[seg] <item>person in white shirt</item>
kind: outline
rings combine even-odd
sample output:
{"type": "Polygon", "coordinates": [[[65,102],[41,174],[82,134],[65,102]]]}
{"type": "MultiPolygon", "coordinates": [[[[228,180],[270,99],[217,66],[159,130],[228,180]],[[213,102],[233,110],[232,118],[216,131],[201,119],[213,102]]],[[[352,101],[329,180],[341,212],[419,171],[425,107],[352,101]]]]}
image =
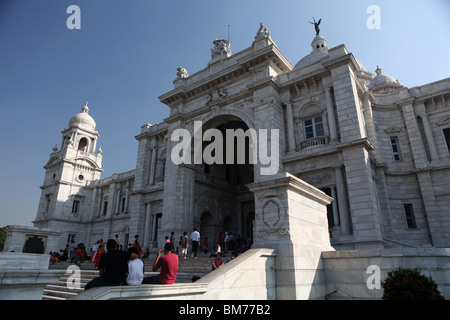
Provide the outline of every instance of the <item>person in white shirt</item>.
{"type": "Polygon", "coordinates": [[[126,283],[130,286],[136,286],[141,285],[144,278],[144,265],[143,261],[139,258],[138,253],[138,249],[134,247],[132,247],[128,250],[130,254],[130,259],[128,262],[128,275],[126,279],[125,278],[126,283]]]}
{"type": "Polygon", "coordinates": [[[197,228],[194,228],[194,230],[191,234],[190,238],[191,240],[192,252],[195,258],[197,258],[197,251],[198,249],[200,245],[201,247],[200,238],[200,234],[197,230],[197,228]]]}

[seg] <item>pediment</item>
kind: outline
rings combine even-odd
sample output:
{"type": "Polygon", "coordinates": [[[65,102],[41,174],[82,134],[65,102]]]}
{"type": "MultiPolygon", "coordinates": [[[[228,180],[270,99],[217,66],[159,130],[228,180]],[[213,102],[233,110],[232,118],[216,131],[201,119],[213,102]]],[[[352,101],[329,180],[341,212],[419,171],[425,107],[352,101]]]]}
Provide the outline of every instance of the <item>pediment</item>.
{"type": "Polygon", "coordinates": [[[60,158],[58,156],[54,156],[50,158],[48,162],[44,165],[44,168],[47,168],[55,165],[59,163],[60,162],[60,158]]]}
{"type": "Polygon", "coordinates": [[[89,167],[93,169],[100,169],[99,165],[93,160],[87,157],[78,157],[73,160],[77,165],[85,166],[83,167],[89,167]],[[81,163],[78,161],[82,161],[81,163]]]}
{"type": "Polygon", "coordinates": [[[402,130],[402,128],[395,127],[391,127],[389,128],[384,130],[384,132],[389,134],[396,133],[400,133],[402,130]]]}
{"type": "Polygon", "coordinates": [[[450,125],[450,116],[447,116],[443,118],[436,123],[437,126],[446,126],[450,125]]]}

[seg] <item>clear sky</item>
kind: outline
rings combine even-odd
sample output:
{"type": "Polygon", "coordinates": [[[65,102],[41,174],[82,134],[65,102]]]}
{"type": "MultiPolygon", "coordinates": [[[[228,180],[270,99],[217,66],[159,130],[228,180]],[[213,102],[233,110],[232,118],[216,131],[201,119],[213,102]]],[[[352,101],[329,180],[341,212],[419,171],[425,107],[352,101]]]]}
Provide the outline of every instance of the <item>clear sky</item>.
{"type": "Polygon", "coordinates": [[[213,39],[227,38],[230,24],[231,50],[236,53],[250,46],[261,21],[268,28],[274,41],[293,65],[311,51],[310,44],[315,35],[314,27],[307,22],[322,17],[321,34],[327,39],[329,48],[342,44],[373,74],[377,65],[405,86],[413,87],[450,77],[450,0],[397,0],[393,1],[359,0],[336,1],[304,0],[23,0],[0,0],[0,166],[2,170],[0,188],[0,226],[15,224],[31,226],[36,214],[44,172],[43,166],[48,160],[53,147],[61,142],[61,131],[67,128],[70,117],[81,111],[85,101],[89,102],[89,114],[95,119],[100,136],[99,143],[103,151],[103,177],[136,168],[137,142],[134,138],[144,124],[162,122],[169,114],[169,109],[156,98],[172,89],[177,67],[184,66],[191,75],[207,66],[213,39]],[[68,30],[66,20],[71,16],[66,11],[70,5],[78,5],[81,11],[81,30],[68,30]],[[366,22],[372,14],[365,12],[371,4],[380,7],[380,29],[368,29],[366,22]]]}

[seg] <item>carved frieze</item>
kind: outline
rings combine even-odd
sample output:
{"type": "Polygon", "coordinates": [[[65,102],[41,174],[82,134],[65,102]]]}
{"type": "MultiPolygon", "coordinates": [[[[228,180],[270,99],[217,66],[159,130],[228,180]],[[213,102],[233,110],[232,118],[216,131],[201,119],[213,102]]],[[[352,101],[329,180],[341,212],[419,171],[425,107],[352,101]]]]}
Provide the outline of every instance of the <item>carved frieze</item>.
{"type": "Polygon", "coordinates": [[[206,104],[207,105],[211,103],[219,101],[227,97],[228,96],[228,92],[226,88],[214,88],[209,92],[207,97],[206,104]]]}

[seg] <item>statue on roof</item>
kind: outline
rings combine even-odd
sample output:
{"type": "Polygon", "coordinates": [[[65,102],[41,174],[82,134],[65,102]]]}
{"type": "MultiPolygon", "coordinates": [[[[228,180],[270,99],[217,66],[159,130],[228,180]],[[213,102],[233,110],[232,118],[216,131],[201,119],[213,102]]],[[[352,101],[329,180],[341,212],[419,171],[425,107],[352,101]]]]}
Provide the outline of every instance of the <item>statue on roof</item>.
{"type": "Polygon", "coordinates": [[[316,36],[319,35],[320,31],[319,26],[321,22],[322,18],[321,20],[320,18],[318,22],[316,22],[314,16],[313,19],[314,22],[309,22],[310,24],[314,24],[316,32],[316,36]]]}
{"type": "Polygon", "coordinates": [[[259,28],[255,37],[255,40],[260,40],[258,39],[266,38],[270,36],[270,32],[268,31],[267,27],[264,26],[263,23],[260,23],[260,28],[259,28]]]}
{"type": "Polygon", "coordinates": [[[178,67],[177,70],[177,78],[184,79],[188,77],[189,75],[186,69],[181,67],[178,67]]]}

